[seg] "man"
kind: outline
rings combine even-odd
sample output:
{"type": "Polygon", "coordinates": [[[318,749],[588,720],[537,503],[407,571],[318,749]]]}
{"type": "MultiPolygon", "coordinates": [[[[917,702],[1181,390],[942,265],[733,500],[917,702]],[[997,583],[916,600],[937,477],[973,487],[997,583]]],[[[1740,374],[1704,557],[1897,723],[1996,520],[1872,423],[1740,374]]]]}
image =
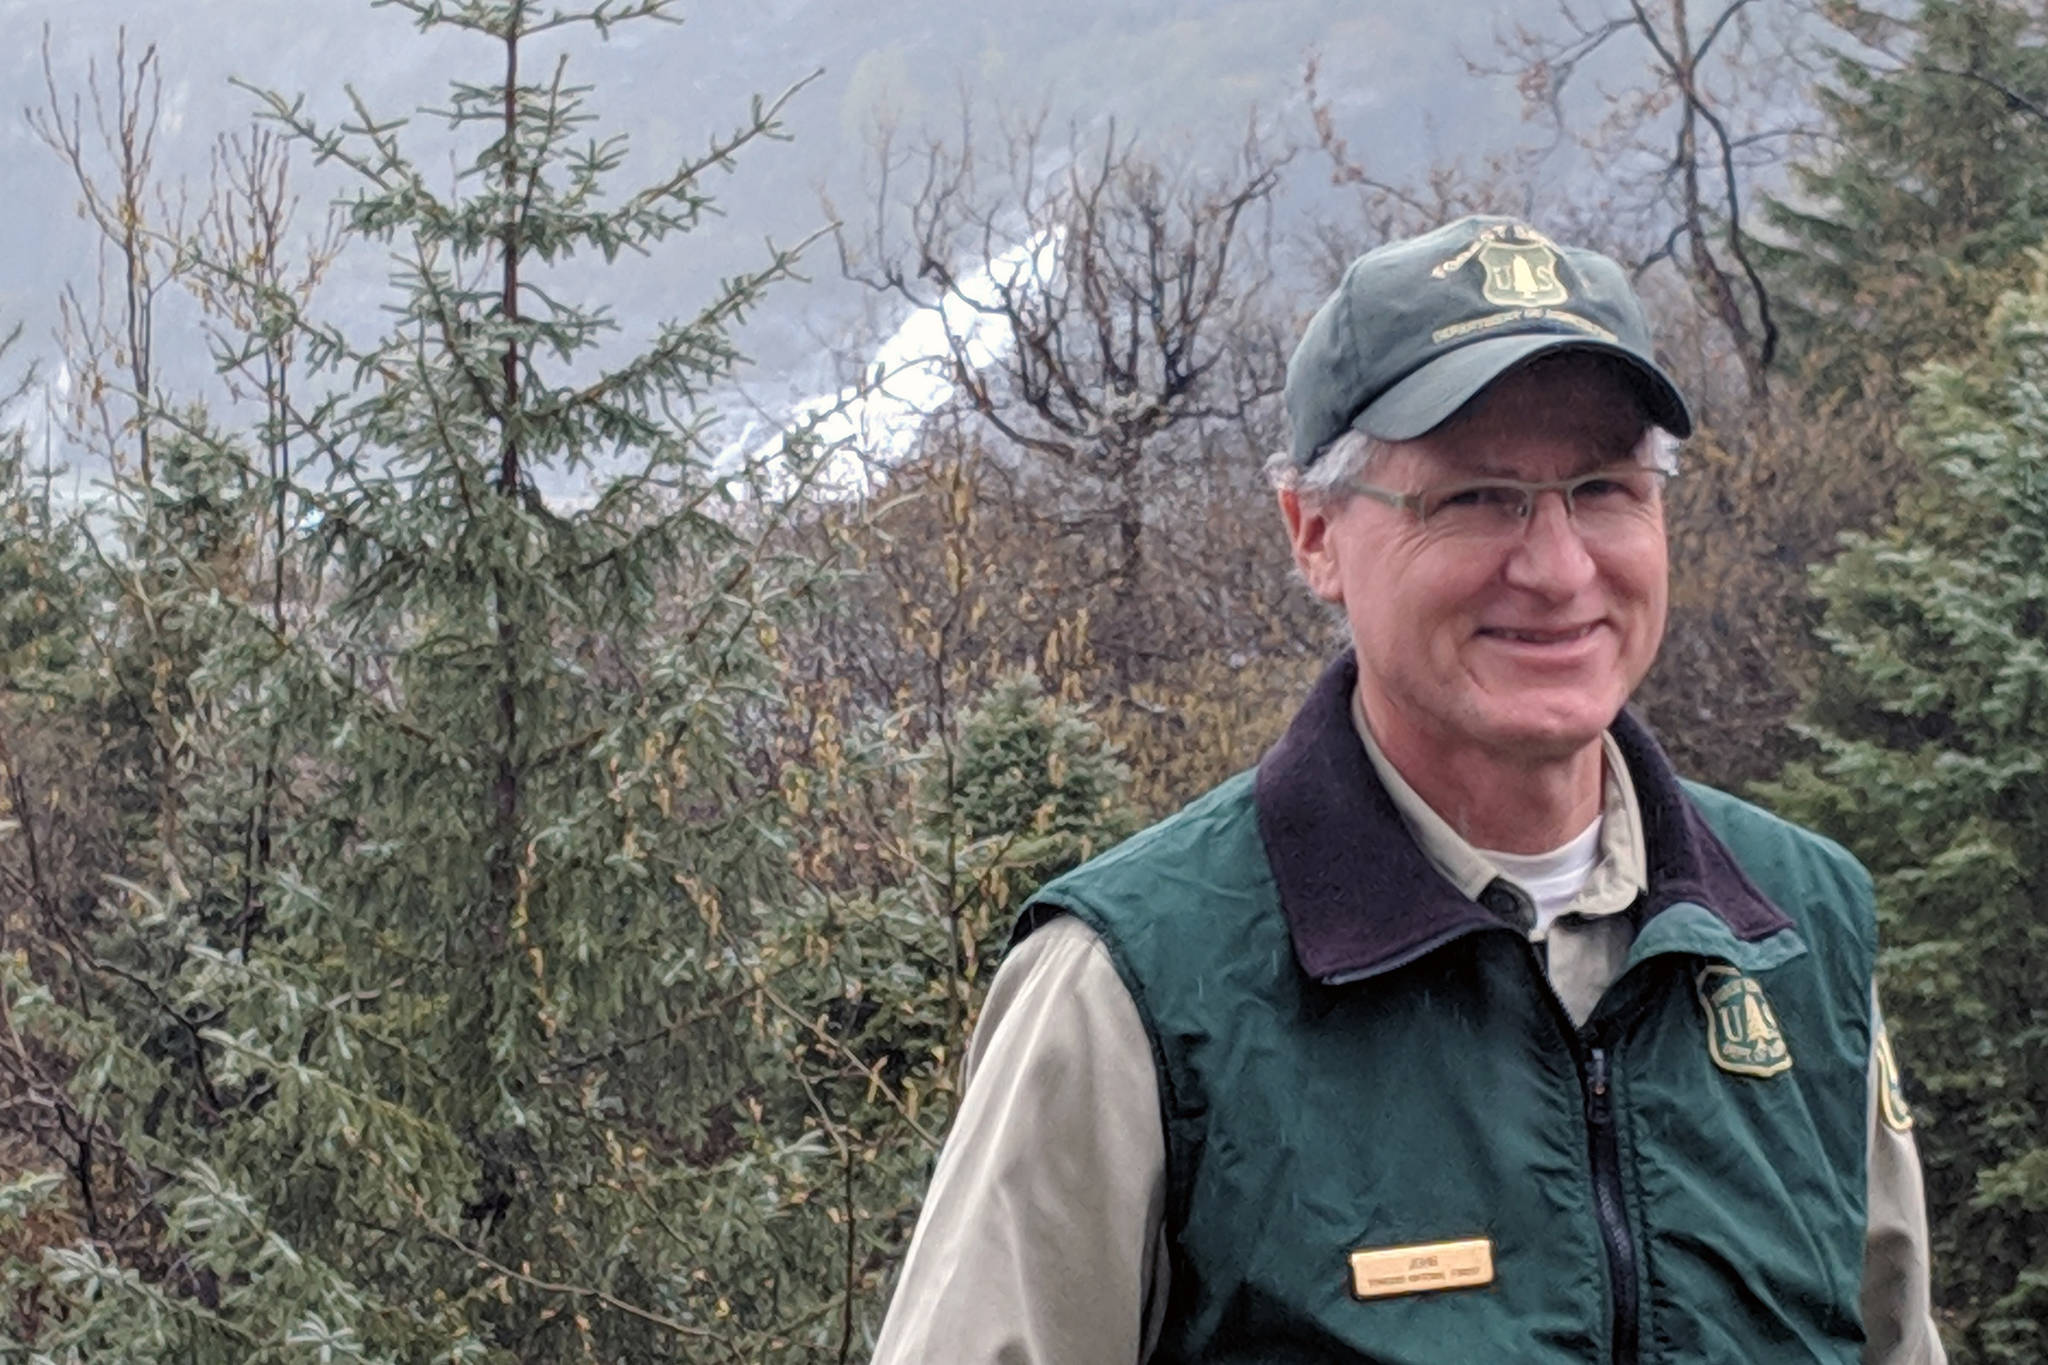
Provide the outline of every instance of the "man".
{"type": "Polygon", "coordinates": [[[1869,878],[1841,848],[1725,795],[1682,783],[1624,703],[1652,662],[1666,619],[1663,483],[1691,420],[1619,267],[1505,218],[1469,218],[1362,256],[1309,325],[1287,373],[1292,449],[1277,461],[1278,500],[1301,577],[1344,614],[1354,641],[1259,767],[1042,890],[1027,907],[974,1039],[969,1079],[875,1358],[911,1362],[1367,1361],[1405,1364],[1942,1362],[1930,1311],[1919,1167],[1872,991],[1874,919],[1869,878]]]}

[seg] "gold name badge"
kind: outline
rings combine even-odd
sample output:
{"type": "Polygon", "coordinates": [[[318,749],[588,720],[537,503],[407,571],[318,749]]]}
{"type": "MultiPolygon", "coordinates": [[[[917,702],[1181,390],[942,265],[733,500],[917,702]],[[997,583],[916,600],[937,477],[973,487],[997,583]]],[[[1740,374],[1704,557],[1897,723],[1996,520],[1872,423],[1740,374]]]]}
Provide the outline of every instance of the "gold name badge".
{"type": "Polygon", "coordinates": [[[1357,1250],[1350,1254],[1353,1295],[1365,1299],[1487,1285],[1494,1279],[1493,1244],[1487,1237],[1389,1248],[1357,1250]]]}

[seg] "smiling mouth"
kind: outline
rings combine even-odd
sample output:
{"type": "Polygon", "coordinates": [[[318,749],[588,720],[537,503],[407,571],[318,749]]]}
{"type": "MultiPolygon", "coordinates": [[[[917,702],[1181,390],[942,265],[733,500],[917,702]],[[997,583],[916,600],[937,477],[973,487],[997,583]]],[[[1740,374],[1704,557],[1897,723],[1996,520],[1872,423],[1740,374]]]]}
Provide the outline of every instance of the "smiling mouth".
{"type": "Polygon", "coordinates": [[[1597,629],[1599,623],[1595,622],[1572,628],[1551,630],[1498,628],[1482,628],[1480,635],[1515,642],[1542,645],[1568,644],[1583,639],[1597,629]]]}

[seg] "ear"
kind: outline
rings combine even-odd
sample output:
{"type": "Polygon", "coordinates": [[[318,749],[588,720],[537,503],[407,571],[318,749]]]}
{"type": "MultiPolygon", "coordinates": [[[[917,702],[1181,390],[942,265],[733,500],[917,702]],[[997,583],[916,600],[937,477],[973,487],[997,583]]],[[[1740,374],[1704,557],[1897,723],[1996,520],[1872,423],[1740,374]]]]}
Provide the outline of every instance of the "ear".
{"type": "Polygon", "coordinates": [[[1321,500],[1304,501],[1296,489],[1283,489],[1278,492],[1279,507],[1288,531],[1292,553],[1299,572],[1310,590],[1321,600],[1334,603],[1342,601],[1341,581],[1336,558],[1329,536],[1329,514],[1321,500]]]}

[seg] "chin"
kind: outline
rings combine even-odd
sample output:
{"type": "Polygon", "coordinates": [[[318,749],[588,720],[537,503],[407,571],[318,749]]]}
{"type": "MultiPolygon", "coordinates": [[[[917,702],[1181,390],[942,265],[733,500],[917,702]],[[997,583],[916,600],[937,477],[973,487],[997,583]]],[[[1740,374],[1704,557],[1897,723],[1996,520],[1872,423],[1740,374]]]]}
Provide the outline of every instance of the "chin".
{"type": "Polygon", "coordinates": [[[1551,714],[1539,717],[1504,718],[1494,728],[1497,750],[1528,763],[1556,762],[1573,757],[1598,742],[1620,709],[1617,705],[1611,712],[1593,708],[1574,708],[1570,714],[1551,714]]]}

